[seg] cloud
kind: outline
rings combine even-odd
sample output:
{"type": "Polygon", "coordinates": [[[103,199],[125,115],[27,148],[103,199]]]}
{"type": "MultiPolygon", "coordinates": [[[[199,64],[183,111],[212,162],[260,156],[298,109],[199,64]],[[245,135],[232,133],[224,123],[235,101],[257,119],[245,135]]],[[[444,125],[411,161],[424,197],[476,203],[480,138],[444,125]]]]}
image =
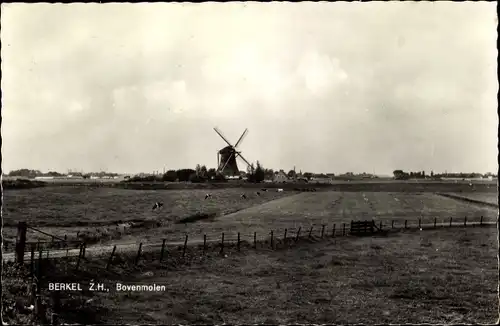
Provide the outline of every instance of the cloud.
{"type": "Polygon", "coordinates": [[[104,167],[118,171],[138,171],[155,169],[164,164],[181,167],[203,163],[214,166],[214,152],[221,144],[212,127],[216,125],[236,139],[246,127],[251,131],[242,146],[247,158],[271,167],[299,166],[304,170],[338,171],[361,170],[391,172],[394,168],[448,170],[496,170],[497,91],[496,62],[496,11],[492,3],[373,3],[293,3],[113,4],[2,4],[2,127],[4,163],[6,169],[21,167],[26,161],[41,169],[52,167],[62,170],[77,165],[90,170],[104,167]],[[56,150],[58,155],[45,155],[56,150]]]}

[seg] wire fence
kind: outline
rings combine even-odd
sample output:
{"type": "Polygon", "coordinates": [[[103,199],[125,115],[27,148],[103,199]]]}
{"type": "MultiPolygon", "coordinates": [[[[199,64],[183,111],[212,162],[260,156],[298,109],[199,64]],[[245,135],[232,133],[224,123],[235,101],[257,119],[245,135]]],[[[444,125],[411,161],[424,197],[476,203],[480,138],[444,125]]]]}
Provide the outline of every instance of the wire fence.
{"type": "MultiPolygon", "coordinates": [[[[114,273],[113,268],[118,263],[122,263],[124,258],[128,257],[129,264],[136,265],[143,262],[167,264],[182,261],[187,261],[195,257],[202,258],[208,255],[223,255],[229,252],[249,250],[278,250],[297,245],[304,240],[317,241],[339,237],[354,237],[356,228],[361,221],[351,221],[351,223],[342,223],[288,227],[272,229],[267,231],[223,232],[216,234],[204,234],[200,237],[184,234],[174,241],[169,241],[165,238],[154,238],[147,241],[142,240],[109,244],[88,245],[81,241],[71,241],[31,227],[25,227],[50,237],[50,241],[25,242],[22,253],[22,258],[13,254],[4,254],[4,259],[14,261],[28,263],[31,279],[31,294],[36,320],[47,323],[47,313],[50,309],[50,324],[55,325],[59,324],[60,303],[59,292],[55,291],[48,293],[42,292],[43,281],[50,277],[50,272],[47,268],[51,263],[63,265],[67,274],[77,273],[91,264],[95,273],[114,273]],[[56,243],[63,247],[57,248],[56,243]]],[[[456,227],[478,227],[495,225],[499,222],[486,221],[482,216],[476,219],[466,218],[433,219],[403,220],[387,220],[381,221],[365,220],[365,226],[372,226],[363,235],[367,236],[407,230],[435,230],[456,227]]],[[[22,249],[18,241],[15,249],[22,249]]]]}

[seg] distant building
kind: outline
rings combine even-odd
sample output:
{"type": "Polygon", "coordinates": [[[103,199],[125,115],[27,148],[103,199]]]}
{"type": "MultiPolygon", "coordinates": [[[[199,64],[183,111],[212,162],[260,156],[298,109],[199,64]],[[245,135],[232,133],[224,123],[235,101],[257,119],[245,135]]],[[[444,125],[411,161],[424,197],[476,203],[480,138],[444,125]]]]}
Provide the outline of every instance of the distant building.
{"type": "Polygon", "coordinates": [[[38,176],[34,178],[36,179],[34,180],[51,180],[55,178],[52,176],[38,176]]]}
{"type": "Polygon", "coordinates": [[[321,183],[332,183],[332,178],[325,175],[326,176],[321,175],[317,175],[312,177],[311,178],[310,182],[321,183]]]}
{"type": "Polygon", "coordinates": [[[283,172],[285,171],[280,171],[274,175],[273,182],[279,183],[288,182],[289,180],[288,176],[283,172]]]}

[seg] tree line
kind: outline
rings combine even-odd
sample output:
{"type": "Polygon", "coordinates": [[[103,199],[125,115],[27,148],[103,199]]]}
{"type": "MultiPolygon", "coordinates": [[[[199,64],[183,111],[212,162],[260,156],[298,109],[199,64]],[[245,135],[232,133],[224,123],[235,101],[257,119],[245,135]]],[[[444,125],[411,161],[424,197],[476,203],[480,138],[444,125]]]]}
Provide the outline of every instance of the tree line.
{"type": "Polygon", "coordinates": [[[489,172],[484,174],[478,173],[434,173],[432,170],[428,176],[425,171],[410,172],[406,172],[402,170],[394,170],[393,172],[394,178],[398,180],[417,179],[424,179],[429,178],[433,179],[448,178],[463,178],[461,179],[470,178],[479,178],[484,177],[486,178],[491,176],[496,177],[497,176],[489,172]]]}

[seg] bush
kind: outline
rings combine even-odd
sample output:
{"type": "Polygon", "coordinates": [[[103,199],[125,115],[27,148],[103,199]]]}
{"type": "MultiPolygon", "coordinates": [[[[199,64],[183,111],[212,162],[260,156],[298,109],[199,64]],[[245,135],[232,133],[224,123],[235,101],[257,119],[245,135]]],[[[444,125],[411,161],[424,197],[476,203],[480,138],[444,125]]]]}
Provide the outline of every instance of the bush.
{"type": "Polygon", "coordinates": [[[192,183],[200,183],[205,181],[204,178],[203,178],[195,173],[194,173],[189,176],[189,181],[192,183]]]}
{"type": "Polygon", "coordinates": [[[177,172],[174,170],[168,170],[162,177],[162,181],[173,182],[175,182],[177,179],[177,172]]]}

